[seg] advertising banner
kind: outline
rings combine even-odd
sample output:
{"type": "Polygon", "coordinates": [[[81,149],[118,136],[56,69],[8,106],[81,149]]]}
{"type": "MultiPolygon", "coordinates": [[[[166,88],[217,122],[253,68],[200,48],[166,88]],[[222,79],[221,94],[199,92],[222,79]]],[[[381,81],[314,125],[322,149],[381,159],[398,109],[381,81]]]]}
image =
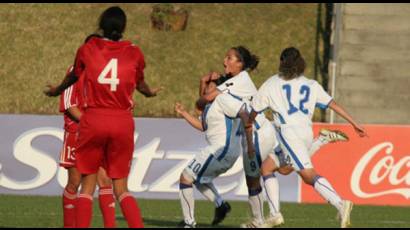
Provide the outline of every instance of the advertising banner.
{"type": "MultiPolygon", "coordinates": [[[[67,171],[58,165],[60,151],[62,147],[63,135],[63,116],[15,115],[0,115],[0,194],[41,195],[61,195],[67,180],[67,171]]],[[[135,118],[136,133],[134,137],[135,143],[134,157],[128,183],[130,191],[138,198],[157,199],[179,199],[178,191],[178,180],[183,169],[199,150],[207,145],[203,134],[190,126],[182,119],[135,118]]],[[[215,180],[215,184],[224,198],[228,200],[246,200],[248,195],[242,164],[241,157],[231,169],[215,180]]],[[[298,186],[297,175],[293,174],[286,176],[278,176],[282,201],[296,202],[298,197],[298,186]]],[[[204,199],[198,192],[195,197],[199,199],[204,199]]]]}
{"type": "MultiPolygon", "coordinates": [[[[341,125],[315,124],[314,129],[317,134],[322,127],[341,130],[346,133],[351,139],[347,142],[342,142],[329,144],[320,149],[318,153],[313,156],[312,161],[316,170],[321,176],[326,177],[342,198],[350,200],[357,204],[410,206],[410,146],[409,142],[410,132],[410,126],[378,125],[370,125],[364,126],[368,133],[369,137],[360,138],[350,125],[341,125]]],[[[311,203],[322,203],[326,201],[319,196],[311,186],[305,185],[302,181],[301,190],[301,201],[311,203]]]]}

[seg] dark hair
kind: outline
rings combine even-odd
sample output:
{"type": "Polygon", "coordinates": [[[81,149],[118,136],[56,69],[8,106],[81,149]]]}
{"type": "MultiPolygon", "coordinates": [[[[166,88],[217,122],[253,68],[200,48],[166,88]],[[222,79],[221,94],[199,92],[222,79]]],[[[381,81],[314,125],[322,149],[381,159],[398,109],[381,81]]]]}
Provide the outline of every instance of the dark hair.
{"type": "Polygon", "coordinates": [[[243,64],[242,70],[250,70],[250,71],[254,70],[257,66],[259,62],[259,57],[251,53],[246,47],[242,46],[239,46],[235,47],[230,48],[234,50],[235,50],[239,59],[243,64]]]}
{"type": "Polygon", "coordinates": [[[124,12],[120,7],[116,6],[107,9],[101,14],[99,22],[99,29],[103,30],[103,36],[110,39],[111,40],[117,41],[122,38],[122,33],[124,32],[126,25],[126,16],[124,12]]]}
{"type": "Polygon", "coordinates": [[[305,61],[299,51],[299,50],[293,47],[290,47],[283,50],[280,56],[280,59],[279,74],[283,77],[288,80],[301,76],[304,72],[306,65],[305,61]]]}

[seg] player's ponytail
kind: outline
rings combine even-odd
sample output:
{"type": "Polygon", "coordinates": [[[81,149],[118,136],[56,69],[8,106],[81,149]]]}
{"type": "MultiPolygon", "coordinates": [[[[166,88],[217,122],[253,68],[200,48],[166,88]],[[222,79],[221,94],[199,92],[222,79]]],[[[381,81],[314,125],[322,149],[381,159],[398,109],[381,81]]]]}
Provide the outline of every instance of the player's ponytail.
{"type": "Polygon", "coordinates": [[[243,63],[243,65],[242,70],[251,71],[255,69],[259,63],[259,57],[251,53],[246,47],[242,46],[237,46],[239,47],[233,47],[232,49],[236,51],[238,59],[243,63]]]}
{"type": "Polygon", "coordinates": [[[111,40],[117,41],[121,39],[126,26],[126,16],[124,12],[120,7],[115,6],[109,8],[104,11],[100,17],[99,23],[99,27],[103,32],[103,37],[107,38],[111,40]]]}
{"type": "Polygon", "coordinates": [[[280,58],[279,75],[285,79],[288,80],[299,77],[299,76],[303,75],[306,65],[305,61],[299,51],[299,50],[293,47],[289,47],[289,48],[284,49],[281,54],[280,58]]]}

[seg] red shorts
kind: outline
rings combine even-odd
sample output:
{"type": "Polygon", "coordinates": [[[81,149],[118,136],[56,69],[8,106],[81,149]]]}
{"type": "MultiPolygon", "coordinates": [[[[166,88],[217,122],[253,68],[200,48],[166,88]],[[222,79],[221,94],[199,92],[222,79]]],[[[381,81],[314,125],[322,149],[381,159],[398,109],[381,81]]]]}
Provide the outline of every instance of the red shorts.
{"type": "Polygon", "coordinates": [[[88,109],[81,118],[76,154],[76,166],[80,173],[85,174],[92,174],[97,173],[100,166],[106,169],[108,177],[116,179],[128,177],[131,165],[134,148],[134,122],[130,111],[103,109],[88,109]]]}
{"type": "Polygon", "coordinates": [[[77,133],[69,132],[65,131],[64,134],[64,138],[63,147],[60,153],[60,160],[59,165],[67,169],[75,166],[75,150],[77,137],[77,133]]]}

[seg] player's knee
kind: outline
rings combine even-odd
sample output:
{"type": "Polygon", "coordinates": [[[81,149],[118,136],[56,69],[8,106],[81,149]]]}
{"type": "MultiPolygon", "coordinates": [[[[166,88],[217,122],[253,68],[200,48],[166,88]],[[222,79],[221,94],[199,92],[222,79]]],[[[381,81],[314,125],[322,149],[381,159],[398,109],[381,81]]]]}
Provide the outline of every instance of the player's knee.
{"type": "Polygon", "coordinates": [[[191,185],[193,184],[194,179],[191,177],[193,176],[191,176],[184,171],[183,171],[180,176],[180,184],[191,185]]]}
{"type": "Polygon", "coordinates": [[[273,173],[265,164],[262,164],[260,171],[260,174],[263,176],[267,176],[273,173]]]}

